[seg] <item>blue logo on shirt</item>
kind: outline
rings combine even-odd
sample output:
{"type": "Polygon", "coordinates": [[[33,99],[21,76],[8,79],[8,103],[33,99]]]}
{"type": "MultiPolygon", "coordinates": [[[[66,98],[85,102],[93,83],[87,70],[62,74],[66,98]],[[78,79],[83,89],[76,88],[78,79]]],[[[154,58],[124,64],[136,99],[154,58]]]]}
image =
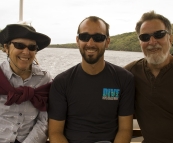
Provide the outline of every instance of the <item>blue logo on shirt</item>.
{"type": "Polygon", "coordinates": [[[113,89],[107,88],[103,88],[103,92],[102,99],[105,100],[118,100],[120,91],[120,89],[113,89]]]}

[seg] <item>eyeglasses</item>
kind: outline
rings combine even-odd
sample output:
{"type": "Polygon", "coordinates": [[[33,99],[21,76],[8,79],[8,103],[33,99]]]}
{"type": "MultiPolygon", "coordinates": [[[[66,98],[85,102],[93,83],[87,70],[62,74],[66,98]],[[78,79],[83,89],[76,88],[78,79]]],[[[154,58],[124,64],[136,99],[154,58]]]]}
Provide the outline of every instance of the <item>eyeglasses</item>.
{"type": "Polygon", "coordinates": [[[18,49],[22,50],[26,48],[27,47],[30,51],[34,51],[38,50],[38,46],[36,45],[26,45],[22,43],[18,42],[12,42],[8,43],[11,44],[12,43],[16,49],[18,49]]]}
{"type": "Polygon", "coordinates": [[[100,34],[98,33],[90,35],[91,34],[85,33],[81,33],[79,34],[78,35],[79,39],[84,42],[88,42],[90,39],[91,37],[94,41],[95,42],[102,42],[108,37],[106,35],[100,34]]]}
{"type": "Polygon", "coordinates": [[[155,39],[160,39],[164,37],[167,33],[170,33],[168,31],[164,30],[161,30],[157,31],[151,34],[143,34],[139,35],[139,39],[144,42],[148,42],[150,39],[152,35],[155,39]]]}

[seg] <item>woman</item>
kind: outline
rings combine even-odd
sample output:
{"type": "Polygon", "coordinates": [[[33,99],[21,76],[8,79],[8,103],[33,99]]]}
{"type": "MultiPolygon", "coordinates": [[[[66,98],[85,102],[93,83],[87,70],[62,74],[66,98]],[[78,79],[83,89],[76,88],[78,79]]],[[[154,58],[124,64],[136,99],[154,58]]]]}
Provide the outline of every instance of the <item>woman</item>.
{"type": "Polygon", "coordinates": [[[38,64],[35,57],[36,53],[49,45],[51,41],[49,37],[43,34],[36,32],[34,28],[30,26],[26,25],[14,24],[10,24],[5,27],[0,33],[0,43],[3,47],[3,51],[7,53],[7,60],[0,64],[0,128],[0,142],[3,143],[42,143],[46,142],[47,138],[47,125],[48,127],[47,118],[47,113],[46,111],[48,94],[52,78],[49,73],[41,69],[38,64]]]}

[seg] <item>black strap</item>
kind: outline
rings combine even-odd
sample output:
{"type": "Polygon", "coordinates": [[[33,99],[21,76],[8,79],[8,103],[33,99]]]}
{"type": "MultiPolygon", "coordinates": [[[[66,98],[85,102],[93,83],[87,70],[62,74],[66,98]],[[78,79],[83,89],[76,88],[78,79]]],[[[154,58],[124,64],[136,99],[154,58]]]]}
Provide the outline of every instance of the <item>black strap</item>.
{"type": "Polygon", "coordinates": [[[22,143],[20,142],[17,140],[16,139],[14,143],[22,143]]]}

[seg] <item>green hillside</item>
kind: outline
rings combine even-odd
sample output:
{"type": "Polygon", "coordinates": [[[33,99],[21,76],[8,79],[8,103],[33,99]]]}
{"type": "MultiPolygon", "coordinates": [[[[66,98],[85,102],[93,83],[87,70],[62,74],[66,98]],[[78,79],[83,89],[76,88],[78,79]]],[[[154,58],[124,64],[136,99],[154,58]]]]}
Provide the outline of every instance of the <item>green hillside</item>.
{"type": "Polygon", "coordinates": [[[110,50],[123,51],[141,51],[139,44],[139,40],[138,40],[136,32],[131,32],[127,33],[124,33],[119,35],[111,36],[110,39],[111,37],[109,48],[110,50]]]}
{"type": "MultiPolygon", "coordinates": [[[[139,43],[139,42],[136,32],[128,32],[130,33],[125,33],[109,37],[111,38],[109,46],[108,50],[109,48],[109,50],[124,51],[131,51],[140,52],[141,50],[139,43]]],[[[69,43],[65,44],[58,44],[50,45],[50,47],[61,48],[77,48],[77,47],[76,43],[69,43]]],[[[171,48],[171,53],[173,53],[173,48],[171,48]]]]}
{"type": "MultiPolygon", "coordinates": [[[[109,50],[124,51],[141,51],[140,49],[139,42],[137,36],[135,32],[128,32],[130,33],[125,33],[109,37],[111,38],[109,46],[108,50],[109,48],[109,50]]],[[[65,44],[54,44],[50,45],[50,47],[59,48],[77,48],[77,47],[76,43],[69,43],[65,44]]]]}
{"type": "MultiPolygon", "coordinates": [[[[127,32],[129,33],[125,33],[109,37],[111,38],[110,44],[108,49],[110,50],[123,51],[134,51],[138,52],[142,50],[141,49],[140,47],[138,38],[136,32],[127,32]]],[[[61,48],[77,48],[77,47],[76,43],[69,43],[65,44],[58,44],[50,45],[50,47],[61,48]]],[[[173,30],[173,23],[172,25],[172,32],[173,30]]],[[[173,52],[173,49],[171,49],[171,52],[173,52]]]]}
{"type": "MultiPolygon", "coordinates": [[[[129,33],[125,33],[109,37],[111,38],[111,39],[108,50],[124,51],[134,51],[138,52],[141,51],[140,45],[139,44],[139,40],[138,40],[136,32],[127,32],[129,33]]],[[[76,43],[68,43],[66,44],[52,44],[48,47],[55,48],[77,48],[77,47],[76,43]]],[[[173,24],[172,26],[172,32],[173,30],[173,24]]],[[[173,49],[171,49],[171,52],[173,52],[173,49]]]]}

